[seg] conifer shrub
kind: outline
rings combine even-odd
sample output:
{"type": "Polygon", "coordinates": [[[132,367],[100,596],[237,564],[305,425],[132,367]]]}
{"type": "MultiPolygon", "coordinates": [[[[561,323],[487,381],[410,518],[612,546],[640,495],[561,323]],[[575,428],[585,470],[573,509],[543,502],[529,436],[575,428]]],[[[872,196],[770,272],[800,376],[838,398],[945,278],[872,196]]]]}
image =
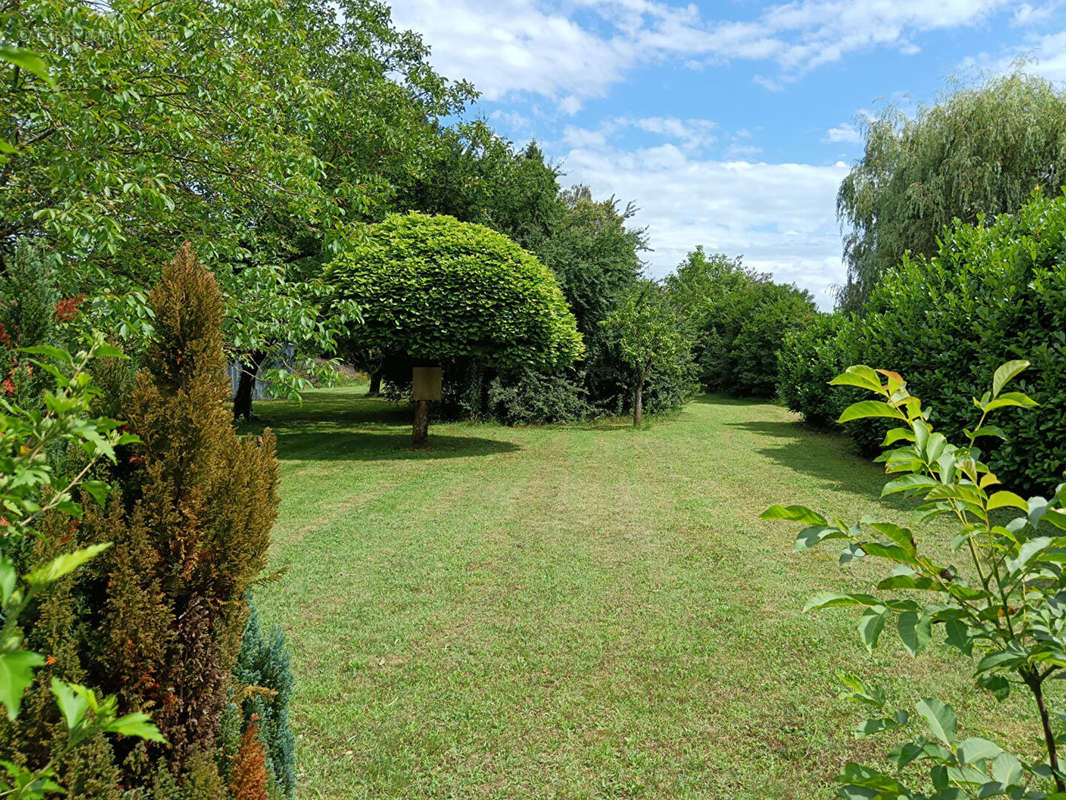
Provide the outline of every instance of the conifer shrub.
{"type": "Polygon", "coordinates": [[[230,792],[234,800],[269,800],[267,789],[267,773],[264,747],[259,737],[257,720],[254,716],[242,737],[240,748],[234,761],[230,782],[230,792]]]}
{"type": "Polygon", "coordinates": [[[262,568],[277,507],[277,467],[273,437],[268,431],[258,440],[238,438],[224,405],[227,395],[222,339],[223,296],[217,283],[186,245],[164,271],[149,301],[156,317],[156,338],[146,352],[127,410],[130,428],[142,438],[135,455],[141,467],[131,479],[124,507],[101,521],[115,545],[109,562],[103,625],[107,646],[101,665],[129,701],[152,713],[169,744],[163,757],[179,770],[195,751],[212,752],[247,613],[245,591],[262,568]]]}
{"type": "Polygon", "coordinates": [[[241,707],[245,731],[254,724],[258,729],[260,739],[264,746],[266,766],[271,784],[282,798],[293,798],[295,790],[295,741],[291,727],[290,710],[294,681],[284,634],[280,626],[274,626],[268,634],[264,631],[254,604],[249,601],[250,610],[233,679],[243,690],[244,697],[241,707]]]}
{"type": "MultiPolygon", "coordinates": [[[[272,433],[249,439],[237,437],[225,403],[228,392],[222,346],[222,296],[216,281],[185,246],[166,269],[151,297],[157,332],[123,404],[113,402],[141,441],[118,449],[118,463],[109,479],[117,484],[105,507],[85,502],[83,519],[75,524],[59,517],[42,520],[48,535],[41,536],[32,560],[49,558],[48,543],[65,548],[111,542],[113,546],[85,568],[39,593],[27,642],[53,659],[40,670],[18,723],[0,729],[2,752],[45,753],[66,734],[48,696],[48,682],[54,674],[118,695],[120,707],[149,713],[167,742],[104,739],[78,751],[77,758],[57,765],[57,777],[78,797],[120,797],[133,790],[156,800],[228,800],[231,753],[221,749],[222,714],[234,691],[234,673],[248,614],[246,591],[262,568],[277,507],[277,467],[272,433]]],[[[128,386],[125,376],[115,375],[114,390],[128,386]]]]}

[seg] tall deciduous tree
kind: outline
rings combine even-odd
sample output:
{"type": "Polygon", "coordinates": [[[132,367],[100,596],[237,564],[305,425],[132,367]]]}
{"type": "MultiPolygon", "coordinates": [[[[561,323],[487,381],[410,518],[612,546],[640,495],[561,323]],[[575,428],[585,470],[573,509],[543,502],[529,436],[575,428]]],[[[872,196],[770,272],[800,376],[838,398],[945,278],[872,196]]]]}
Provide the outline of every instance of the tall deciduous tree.
{"type": "Polygon", "coordinates": [[[934,255],[939,235],[956,219],[974,224],[981,215],[994,215],[1019,209],[1037,186],[1056,192],[1066,179],[1066,96],[1045,80],[1017,73],[949,96],[940,104],[919,109],[913,118],[891,107],[868,125],[864,155],[839,188],[837,212],[845,229],[845,251],[849,277],[839,300],[846,310],[859,310],[886,270],[898,263],[907,250],[920,255],[934,255]]]}
{"type": "Polygon", "coordinates": [[[187,237],[214,271],[231,306],[227,329],[228,356],[245,372],[235,411],[250,415],[250,391],[260,364],[294,346],[298,354],[329,352],[338,320],[324,319],[315,278],[354,225],[379,218],[394,207],[398,193],[424,175],[426,158],[443,138],[440,118],[457,112],[474,93],[467,84],[444,81],[428,64],[428,51],[416,35],[394,29],[387,6],[373,0],[245,0],[142,2],[135,0],[25,0],[0,13],[0,41],[22,42],[52,62],[50,83],[19,61],[4,66],[0,83],[0,138],[17,147],[17,154],[0,167],[0,270],[18,240],[32,238],[66,259],[64,295],[139,289],[157,280],[159,264],[187,237]]]}

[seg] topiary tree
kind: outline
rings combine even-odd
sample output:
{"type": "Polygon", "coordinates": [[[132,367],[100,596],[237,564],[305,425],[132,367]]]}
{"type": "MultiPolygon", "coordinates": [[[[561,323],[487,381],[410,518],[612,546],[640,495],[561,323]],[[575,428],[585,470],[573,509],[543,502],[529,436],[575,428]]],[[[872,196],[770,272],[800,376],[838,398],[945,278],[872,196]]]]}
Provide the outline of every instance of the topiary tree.
{"type": "MultiPolygon", "coordinates": [[[[356,302],[363,311],[363,321],[348,329],[353,347],[379,349],[389,357],[402,356],[414,366],[437,366],[444,359],[473,355],[497,367],[535,366],[549,369],[571,363],[583,353],[583,343],[574,318],[552,273],[540,261],[503,235],[479,225],[461,222],[452,217],[414,214],[388,216],[328,266],[326,274],[340,300],[356,302]]],[[[416,447],[425,446],[428,427],[428,399],[419,395],[412,439],[416,447]]]]}

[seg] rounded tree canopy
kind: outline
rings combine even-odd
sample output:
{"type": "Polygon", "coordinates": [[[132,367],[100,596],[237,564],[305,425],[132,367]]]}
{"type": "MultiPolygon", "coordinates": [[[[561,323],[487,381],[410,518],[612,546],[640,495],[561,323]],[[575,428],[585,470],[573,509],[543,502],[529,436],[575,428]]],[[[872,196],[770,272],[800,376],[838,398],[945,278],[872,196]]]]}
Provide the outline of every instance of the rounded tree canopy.
{"type": "Polygon", "coordinates": [[[573,316],[551,271],[532,255],[501,234],[480,225],[461,222],[450,216],[415,214],[392,214],[371,228],[369,235],[354,243],[327,267],[326,276],[340,298],[357,301],[362,310],[363,322],[349,332],[359,345],[430,362],[470,354],[502,367],[526,365],[547,368],[569,364],[582,355],[584,347],[573,316]]]}

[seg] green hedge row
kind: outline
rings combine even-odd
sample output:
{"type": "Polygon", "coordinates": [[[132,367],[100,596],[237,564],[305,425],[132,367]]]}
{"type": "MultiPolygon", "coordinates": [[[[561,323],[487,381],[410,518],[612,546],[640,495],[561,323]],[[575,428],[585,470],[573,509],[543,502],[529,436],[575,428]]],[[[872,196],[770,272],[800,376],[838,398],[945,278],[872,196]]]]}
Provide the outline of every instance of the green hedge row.
{"type": "MultiPolygon", "coordinates": [[[[899,371],[933,414],[933,423],[951,439],[959,440],[962,430],[976,423],[975,409],[969,398],[982,395],[996,366],[1010,359],[1023,358],[1033,362],[1016,387],[1042,404],[1035,411],[1008,410],[997,420],[1009,441],[985,447],[988,462],[1003,482],[1018,490],[1045,494],[1053,489],[1048,476],[1061,476],[1066,466],[1066,196],[1052,199],[1037,196],[1015,214],[1001,216],[986,226],[961,225],[945,233],[937,255],[928,259],[907,259],[887,274],[870,299],[863,317],[833,315],[787,337],[779,358],[779,393],[789,406],[814,424],[829,424],[856,395],[851,391],[829,388],[825,383],[852,363],[899,371]]],[[[850,422],[846,429],[864,451],[875,451],[882,435],[882,426],[850,422]]]]}

